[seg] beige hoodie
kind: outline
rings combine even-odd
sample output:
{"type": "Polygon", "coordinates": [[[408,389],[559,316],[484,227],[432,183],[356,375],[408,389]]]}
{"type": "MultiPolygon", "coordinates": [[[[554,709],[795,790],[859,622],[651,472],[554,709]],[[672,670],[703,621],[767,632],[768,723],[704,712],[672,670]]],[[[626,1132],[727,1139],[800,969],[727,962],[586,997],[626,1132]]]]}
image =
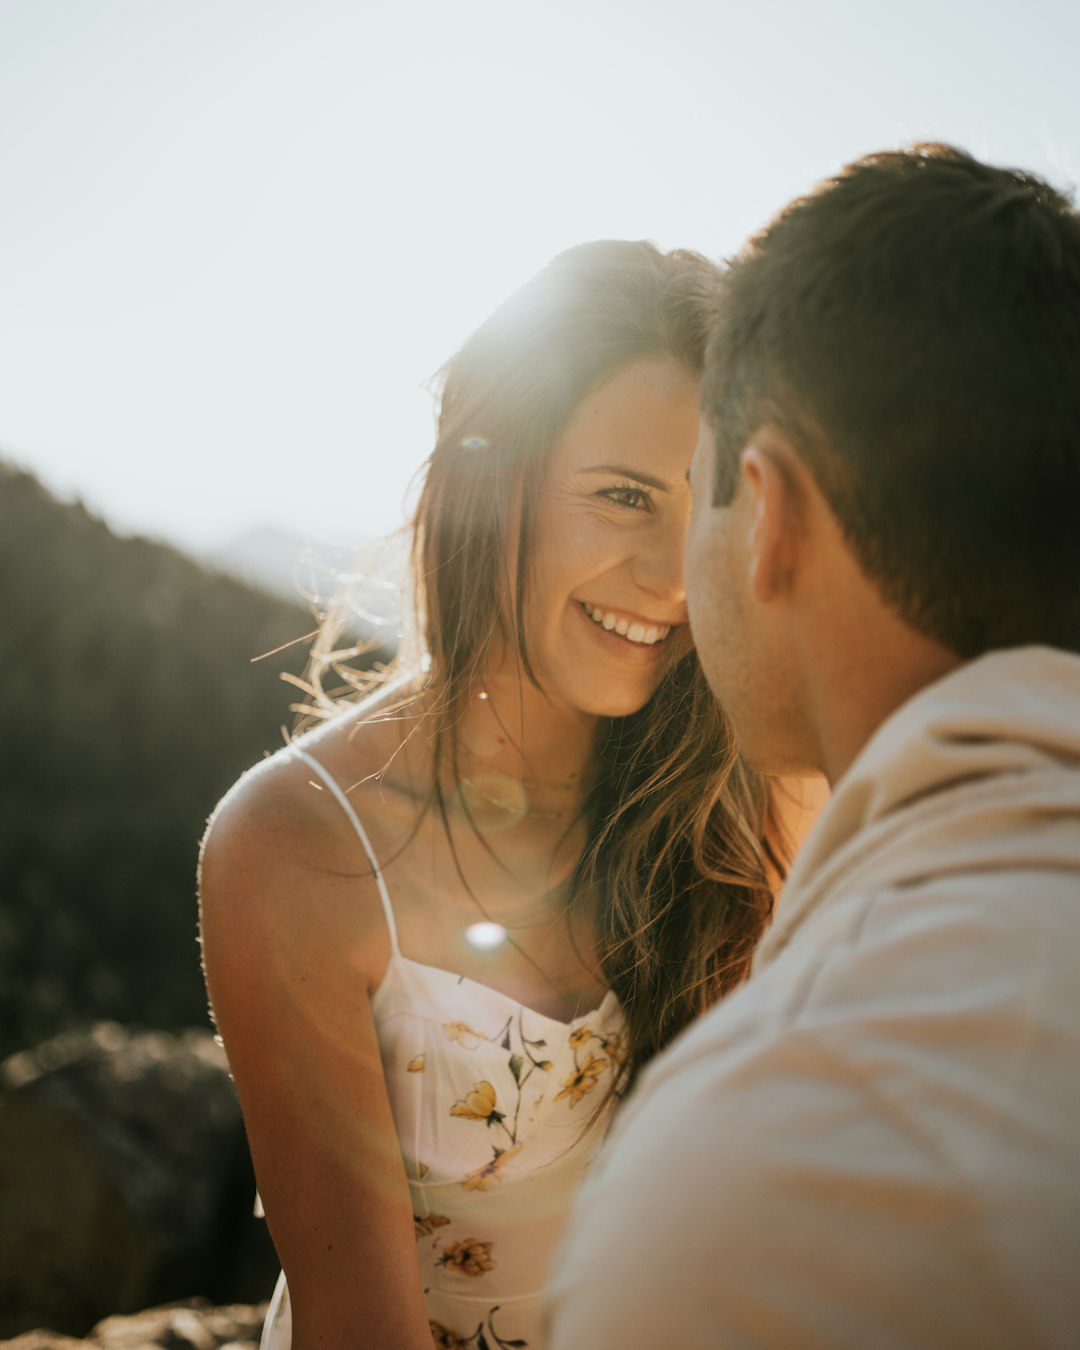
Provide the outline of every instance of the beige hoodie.
{"type": "Polygon", "coordinates": [[[692,1027],[644,1075],[580,1199],[552,1277],[552,1349],[867,1350],[1026,1350],[1080,1346],[1080,657],[1029,647],[981,658],[920,693],[881,726],[843,779],[799,857],[749,983],[692,1027]]]}

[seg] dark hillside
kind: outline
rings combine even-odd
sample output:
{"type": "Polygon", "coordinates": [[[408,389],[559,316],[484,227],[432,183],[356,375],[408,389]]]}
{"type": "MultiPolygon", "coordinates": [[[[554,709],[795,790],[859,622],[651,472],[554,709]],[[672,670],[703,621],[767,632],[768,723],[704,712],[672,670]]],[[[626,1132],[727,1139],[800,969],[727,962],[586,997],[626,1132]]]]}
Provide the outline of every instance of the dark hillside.
{"type": "Polygon", "coordinates": [[[314,624],[307,610],[205,569],[170,547],[141,538],[120,538],[81,506],[58,502],[30,475],[0,463],[0,1056],[62,1031],[105,1018],[169,1028],[206,1022],[195,937],[194,871],[199,833],[215,801],[245,766],[281,744],[292,694],[279,675],[303,668],[304,643],[253,665],[251,659],[304,635],[314,624]]]}

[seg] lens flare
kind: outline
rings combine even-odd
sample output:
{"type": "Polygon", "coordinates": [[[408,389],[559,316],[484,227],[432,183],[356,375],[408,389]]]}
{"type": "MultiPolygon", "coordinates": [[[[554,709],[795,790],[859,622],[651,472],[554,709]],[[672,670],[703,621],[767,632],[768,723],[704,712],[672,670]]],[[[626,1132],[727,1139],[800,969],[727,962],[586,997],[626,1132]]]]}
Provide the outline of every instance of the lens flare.
{"type": "Polygon", "coordinates": [[[473,947],[480,950],[490,950],[496,948],[504,943],[507,937],[507,930],[501,925],[494,922],[477,922],[465,930],[465,940],[473,947]]]}

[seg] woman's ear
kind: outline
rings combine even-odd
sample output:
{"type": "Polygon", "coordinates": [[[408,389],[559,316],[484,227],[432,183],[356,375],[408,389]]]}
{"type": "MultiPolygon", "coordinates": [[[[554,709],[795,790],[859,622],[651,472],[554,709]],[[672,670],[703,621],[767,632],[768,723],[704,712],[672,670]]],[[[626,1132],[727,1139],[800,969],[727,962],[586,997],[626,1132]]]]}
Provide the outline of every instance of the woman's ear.
{"type": "Polygon", "coordinates": [[[800,496],[797,472],[793,472],[798,462],[785,438],[772,428],[764,427],[759,430],[740,457],[740,469],[749,506],[749,574],[751,593],[763,603],[777,598],[788,591],[798,561],[801,526],[800,496]]]}

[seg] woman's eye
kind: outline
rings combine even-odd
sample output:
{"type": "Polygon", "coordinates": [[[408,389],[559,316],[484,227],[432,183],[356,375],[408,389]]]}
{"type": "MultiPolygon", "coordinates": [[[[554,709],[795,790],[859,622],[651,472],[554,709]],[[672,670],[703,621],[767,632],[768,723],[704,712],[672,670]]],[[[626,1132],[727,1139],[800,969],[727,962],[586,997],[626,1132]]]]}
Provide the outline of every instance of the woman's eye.
{"type": "Polygon", "coordinates": [[[633,510],[647,509],[651,504],[651,495],[646,489],[636,486],[627,484],[604,489],[597,495],[619,506],[633,510]]]}

